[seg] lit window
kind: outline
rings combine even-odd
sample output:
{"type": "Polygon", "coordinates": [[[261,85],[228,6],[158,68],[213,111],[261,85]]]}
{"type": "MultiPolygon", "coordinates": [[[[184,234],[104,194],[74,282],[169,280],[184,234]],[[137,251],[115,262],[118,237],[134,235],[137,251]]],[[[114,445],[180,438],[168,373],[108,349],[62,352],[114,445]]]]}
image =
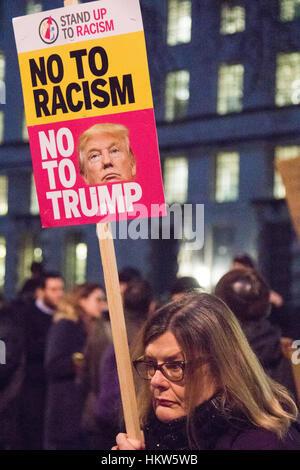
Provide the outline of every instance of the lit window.
{"type": "Polygon", "coordinates": [[[22,128],[22,139],[24,142],[28,142],[29,140],[28,131],[26,121],[25,114],[23,115],[22,128]]]}
{"type": "Polygon", "coordinates": [[[36,247],[35,249],[34,247],[33,256],[33,261],[35,262],[39,262],[40,264],[43,260],[43,256],[42,249],[40,247],[36,247]]]}
{"type": "Polygon", "coordinates": [[[34,0],[27,0],[26,10],[26,14],[30,14],[37,13],[42,11],[42,3],[38,1],[34,0]]]}
{"type": "Polygon", "coordinates": [[[165,114],[166,120],[170,121],[176,118],[181,118],[185,116],[187,112],[188,107],[189,95],[189,72],[185,70],[173,72],[168,73],[166,83],[166,104],[165,114]]]}
{"type": "Polygon", "coordinates": [[[218,114],[224,114],[232,112],[238,112],[242,110],[243,86],[243,79],[244,69],[243,65],[239,64],[233,65],[224,65],[226,64],[220,66],[219,70],[218,91],[218,114]]]}
{"type": "Polygon", "coordinates": [[[195,278],[199,283],[202,288],[210,288],[210,271],[208,267],[204,264],[203,257],[203,250],[191,250],[189,247],[189,242],[182,241],[180,246],[177,260],[178,264],[178,268],[177,277],[186,276],[191,276],[195,278]]]}
{"type": "Polygon", "coordinates": [[[34,177],[32,173],[31,180],[31,187],[30,206],[30,212],[32,215],[36,215],[39,214],[39,208],[37,195],[34,177]]]}
{"type": "Polygon", "coordinates": [[[80,242],[80,234],[76,233],[69,233],[66,240],[65,254],[64,269],[64,277],[68,288],[76,284],[85,282],[86,276],[87,250],[87,244],[80,242]]]}
{"type": "Polygon", "coordinates": [[[2,111],[0,111],[0,143],[4,142],[3,141],[4,131],[4,112],[2,111]]]}
{"type": "Polygon", "coordinates": [[[3,81],[5,77],[5,57],[3,53],[0,53],[0,80],[2,80],[3,81]]]}
{"type": "Polygon", "coordinates": [[[233,34],[239,32],[245,31],[245,8],[241,6],[231,6],[227,4],[224,4],[221,9],[221,25],[220,30],[221,34],[233,34]]]}
{"type": "Polygon", "coordinates": [[[185,203],[187,199],[188,181],[188,160],[185,158],[172,158],[170,157],[165,159],[164,164],[164,183],[165,199],[168,204],[177,203],[185,203]]]}
{"type": "Polygon", "coordinates": [[[295,19],[300,18],[300,0],[281,0],[280,3],[280,19],[283,21],[291,21],[295,19]]]}
{"type": "Polygon", "coordinates": [[[277,58],[276,90],[276,106],[283,106],[293,104],[300,104],[300,52],[294,52],[296,53],[279,54],[277,58]]]}
{"type": "Polygon", "coordinates": [[[75,269],[76,277],[75,282],[78,283],[82,283],[85,281],[86,275],[87,249],[87,245],[84,243],[78,243],[76,246],[76,265],[75,269]]]}
{"type": "Polygon", "coordinates": [[[0,53],[0,104],[5,104],[6,102],[6,96],[5,77],[5,57],[3,53],[0,53]]]}
{"type": "Polygon", "coordinates": [[[167,43],[172,46],[177,44],[190,42],[191,38],[191,0],[169,0],[168,13],[167,43]]]}
{"type": "MultiPolygon", "coordinates": [[[[275,149],[275,161],[288,159],[295,158],[300,156],[300,146],[280,146],[275,149]]],[[[273,190],[274,198],[285,198],[285,188],[280,175],[278,171],[277,171],[275,166],[274,173],[274,183],[273,190]]]]}
{"type": "Polygon", "coordinates": [[[4,286],[5,278],[5,273],[6,253],[6,243],[5,238],[1,236],[0,239],[0,287],[2,287],[4,286]]]}
{"type": "Polygon", "coordinates": [[[6,175],[0,175],[0,216],[6,215],[8,211],[8,179],[6,175]]]}
{"type": "Polygon", "coordinates": [[[37,241],[36,236],[30,233],[22,235],[22,239],[20,244],[18,266],[18,286],[20,287],[24,282],[27,278],[31,277],[31,273],[30,269],[32,262],[42,262],[43,258],[42,250],[37,241]]]}
{"type": "Polygon", "coordinates": [[[239,189],[239,154],[235,152],[229,153],[222,153],[217,154],[216,167],[216,187],[215,198],[217,202],[223,202],[234,201],[238,199],[239,189]]]}

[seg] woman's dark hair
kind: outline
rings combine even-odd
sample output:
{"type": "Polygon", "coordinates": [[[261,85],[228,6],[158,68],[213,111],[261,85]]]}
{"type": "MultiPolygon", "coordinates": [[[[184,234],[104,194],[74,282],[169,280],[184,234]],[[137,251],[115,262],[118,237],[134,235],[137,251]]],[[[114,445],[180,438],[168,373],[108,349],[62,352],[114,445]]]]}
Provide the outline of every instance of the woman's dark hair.
{"type": "Polygon", "coordinates": [[[119,272],[119,282],[127,283],[134,280],[138,279],[142,279],[142,275],[140,271],[134,267],[128,266],[124,268],[119,272]]]}
{"type": "Polygon", "coordinates": [[[236,316],[242,321],[256,320],[268,316],[271,305],[269,301],[270,289],[267,283],[261,275],[256,270],[240,270],[236,269],[227,273],[220,279],[215,288],[215,295],[224,301],[236,316]]]}
{"type": "Polygon", "coordinates": [[[97,289],[102,289],[100,290],[105,291],[103,286],[101,284],[97,283],[89,282],[85,282],[85,283],[77,285],[73,288],[73,294],[74,294],[76,298],[80,299],[89,297],[89,296],[93,291],[97,289]]]}
{"type": "Polygon", "coordinates": [[[131,281],[128,283],[123,295],[124,307],[126,311],[129,311],[133,317],[145,319],[149,311],[150,304],[153,299],[153,292],[151,286],[148,281],[141,279],[137,279],[131,281]]]}
{"type": "Polygon", "coordinates": [[[238,263],[246,267],[251,268],[255,268],[255,264],[253,260],[249,255],[245,253],[240,253],[242,254],[237,254],[233,259],[233,263],[238,263]]]}
{"type": "Polygon", "coordinates": [[[189,292],[193,290],[198,289],[200,288],[200,284],[198,282],[194,277],[188,276],[183,276],[185,277],[180,277],[176,278],[171,287],[170,291],[171,295],[189,292]]]}

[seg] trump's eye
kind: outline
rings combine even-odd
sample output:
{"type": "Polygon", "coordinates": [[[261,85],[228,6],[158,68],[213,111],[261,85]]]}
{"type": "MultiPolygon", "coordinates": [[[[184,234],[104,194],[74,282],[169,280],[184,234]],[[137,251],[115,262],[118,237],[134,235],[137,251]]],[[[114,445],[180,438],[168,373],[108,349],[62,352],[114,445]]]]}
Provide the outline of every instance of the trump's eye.
{"type": "Polygon", "coordinates": [[[117,147],[112,147],[110,151],[112,152],[110,153],[115,153],[119,152],[119,148],[117,147]]]}
{"type": "Polygon", "coordinates": [[[88,160],[94,160],[100,157],[101,156],[100,153],[93,153],[91,154],[90,154],[88,158],[90,159],[88,160]]]}

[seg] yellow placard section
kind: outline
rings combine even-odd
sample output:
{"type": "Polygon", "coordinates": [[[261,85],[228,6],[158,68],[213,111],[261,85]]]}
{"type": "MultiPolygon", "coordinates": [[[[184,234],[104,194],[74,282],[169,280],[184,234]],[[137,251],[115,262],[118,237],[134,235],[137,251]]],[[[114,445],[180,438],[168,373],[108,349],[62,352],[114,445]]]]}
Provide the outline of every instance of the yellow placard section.
{"type": "Polygon", "coordinates": [[[19,54],[19,60],[24,97],[27,126],[31,126],[81,118],[98,116],[152,108],[153,106],[146,51],[144,33],[137,32],[128,34],[93,40],[19,54]]]}

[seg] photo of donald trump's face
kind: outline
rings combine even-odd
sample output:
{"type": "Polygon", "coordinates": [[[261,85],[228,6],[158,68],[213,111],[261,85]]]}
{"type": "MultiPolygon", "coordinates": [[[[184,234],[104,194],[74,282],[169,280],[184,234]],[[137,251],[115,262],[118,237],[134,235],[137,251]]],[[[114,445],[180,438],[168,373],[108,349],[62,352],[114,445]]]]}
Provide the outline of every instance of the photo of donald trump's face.
{"type": "Polygon", "coordinates": [[[136,174],[136,164],[134,155],[130,147],[128,129],[124,126],[120,124],[106,123],[96,124],[83,132],[80,137],[78,149],[79,153],[79,170],[84,179],[87,184],[92,185],[107,184],[105,183],[134,179],[136,174]]]}

